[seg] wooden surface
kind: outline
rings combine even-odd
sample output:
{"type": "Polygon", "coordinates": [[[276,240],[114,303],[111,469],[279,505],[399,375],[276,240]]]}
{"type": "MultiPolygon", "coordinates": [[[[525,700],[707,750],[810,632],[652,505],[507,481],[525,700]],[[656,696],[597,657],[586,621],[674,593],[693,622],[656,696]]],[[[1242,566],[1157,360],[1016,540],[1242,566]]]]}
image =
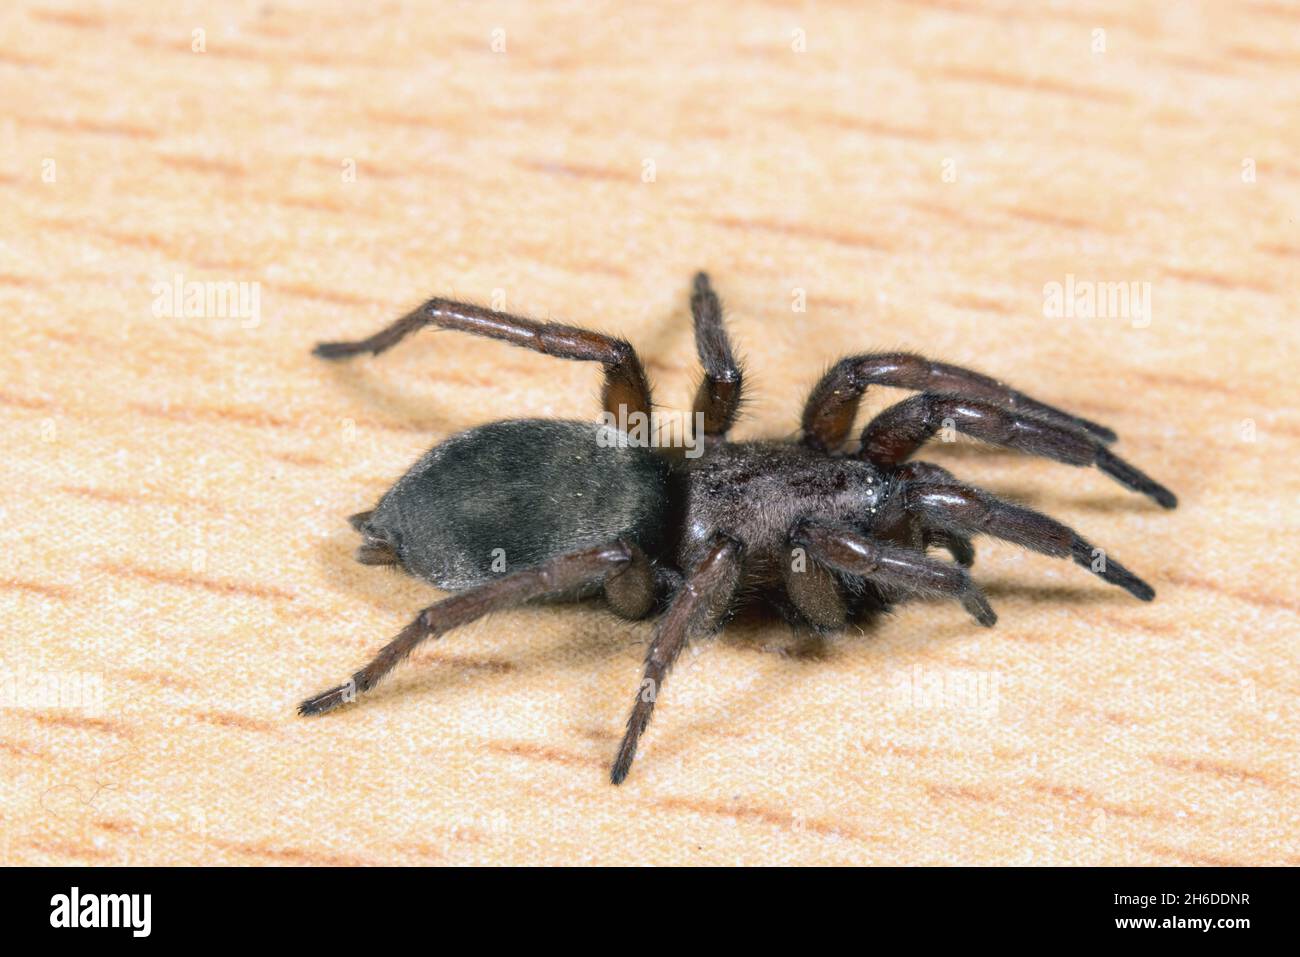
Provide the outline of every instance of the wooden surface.
{"type": "MultiPolygon", "coordinates": [[[[967,0],[863,3],[447,4],[441,11],[309,4],[16,3],[0,12],[1,310],[0,600],[6,697],[0,716],[0,850],[6,863],[665,862],[1300,863],[1297,818],[1297,276],[1300,271],[1300,7],[1282,2],[1028,4],[967,0]],[[383,358],[330,368],[308,356],[316,339],[364,335],[431,293],[461,296],[628,335],[647,359],[662,405],[682,409],[697,376],[686,307],[690,273],[712,271],[754,385],[740,437],[793,434],[803,396],[829,361],[848,352],[903,347],[979,368],[1119,430],[1121,451],[1179,493],[1182,507],[1168,514],[1095,473],[957,442],[926,453],[966,477],[1068,521],[1153,582],[1159,597],[1146,606],[1068,564],[981,540],[977,571],[1002,619],[985,632],[951,604],[916,604],[815,660],[785,654],[782,628],[745,625],[688,653],[671,678],[628,784],[605,782],[650,629],[586,608],[501,613],[422,651],[363,706],[308,723],[292,714],[298,699],[344,677],[438,593],[354,561],[346,515],[368,506],[427,445],[465,427],[508,415],[594,416],[597,371],[461,336],[425,334],[383,358]],[[1070,277],[1151,284],[1151,319],[1046,317],[1044,286],[1070,277]],[[156,284],[184,281],[259,283],[261,319],[155,315],[156,284]],[[52,681],[73,690],[61,705],[16,692],[52,681]]],[[[903,395],[880,389],[871,410],[903,395]]]]}

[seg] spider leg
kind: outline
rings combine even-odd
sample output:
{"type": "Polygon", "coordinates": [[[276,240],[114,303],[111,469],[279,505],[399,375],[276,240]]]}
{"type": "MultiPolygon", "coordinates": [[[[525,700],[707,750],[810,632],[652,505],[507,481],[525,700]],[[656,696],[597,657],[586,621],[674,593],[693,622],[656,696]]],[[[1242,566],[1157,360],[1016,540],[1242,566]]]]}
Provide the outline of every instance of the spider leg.
{"type": "Polygon", "coordinates": [[[703,414],[705,437],[722,438],[734,422],[742,401],[743,387],[743,373],[733,354],[723,321],[721,305],[706,273],[698,272],[694,279],[691,306],[697,352],[704,371],[694,402],[693,412],[703,414]]]}
{"type": "Polygon", "coordinates": [[[676,659],[690,639],[705,636],[717,628],[728,609],[740,578],[742,547],[740,543],[720,533],[713,540],[706,555],[690,573],[657,626],[645,660],[644,675],[628,720],[624,737],[611,770],[611,782],[617,786],[626,778],[635,755],[639,739],[650,721],[657,697],[676,659]]]}
{"type": "MultiPolygon", "coordinates": [[[[611,584],[634,574],[637,566],[645,561],[639,549],[629,543],[618,541],[608,545],[572,552],[455,594],[425,609],[375,656],[373,660],[344,683],[303,701],[297,710],[304,716],[327,712],[371,689],[425,639],[439,637],[451,630],[469,623],[493,611],[517,605],[538,597],[569,592],[590,583],[603,580],[611,584]]],[[[611,606],[624,613],[637,611],[637,602],[619,601],[611,595],[611,606]]],[[[647,597],[640,609],[641,615],[650,609],[650,601],[647,597]]]]}
{"type": "Polygon", "coordinates": [[[627,422],[632,412],[650,416],[652,402],[650,386],[635,350],[626,341],[582,328],[518,317],[472,304],[435,298],[430,300],[370,337],[355,341],[319,343],[313,351],[316,356],[328,359],[340,359],[367,352],[377,355],[426,325],[498,339],[551,356],[582,361],[598,361],[604,366],[603,407],[622,422],[627,422]]]}
{"type": "Polygon", "coordinates": [[[879,466],[894,466],[904,461],[945,426],[988,442],[1083,467],[1094,465],[1127,488],[1149,496],[1165,508],[1176,508],[1177,500],[1173,493],[1110,451],[1104,443],[1081,431],[1062,427],[1046,420],[1005,409],[993,403],[946,394],[926,392],[911,397],[884,410],[863,429],[860,455],[879,466]]]}
{"type": "Polygon", "coordinates": [[[944,530],[926,529],[924,535],[924,544],[928,546],[933,544],[938,545],[948,551],[954,561],[962,567],[969,568],[974,565],[975,553],[973,545],[969,538],[944,530]]]}
{"type": "Polygon", "coordinates": [[[959,566],[928,557],[914,549],[882,543],[846,526],[806,520],[797,525],[790,539],[793,543],[805,548],[812,559],[840,573],[867,579],[877,584],[909,593],[938,595],[957,599],[980,624],[990,628],[998,618],[981,591],[964,569],[959,566]]]}
{"type": "Polygon", "coordinates": [[[1053,557],[1068,557],[1108,582],[1120,586],[1142,601],[1154,599],[1154,590],[1143,580],[1067,526],[1044,514],[1004,501],[981,489],[969,485],[908,481],[905,476],[901,490],[905,511],[918,517],[926,527],[963,535],[986,534],[1012,542],[1053,557]]]}
{"type": "MultiPolygon", "coordinates": [[[[970,538],[945,529],[923,527],[921,531],[922,544],[927,547],[936,544],[946,549],[957,563],[968,568],[974,565],[975,551],[970,538]]],[[[943,484],[960,484],[956,478],[947,470],[933,463],[921,461],[911,461],[904,468],[908,478],[919,481],[931,481],[943,484]]]]}
{"type": "Polygon", "coordinates": [[[910,389],[944,392],[990,401],[1012,410],[1027,412],[1065,428],[1084,431],[1103,442],[1114,442],[1117,437],[1109,428],[1038,401],[992,378],[965,368],[934,361],[910,353],[880,353],[853,356],[841,360],[827,372],[811,392],[804,409],[802,421],[804,444],[826,452],[837,450],[847,439],[862,397],[870,384],[910,389]]]}

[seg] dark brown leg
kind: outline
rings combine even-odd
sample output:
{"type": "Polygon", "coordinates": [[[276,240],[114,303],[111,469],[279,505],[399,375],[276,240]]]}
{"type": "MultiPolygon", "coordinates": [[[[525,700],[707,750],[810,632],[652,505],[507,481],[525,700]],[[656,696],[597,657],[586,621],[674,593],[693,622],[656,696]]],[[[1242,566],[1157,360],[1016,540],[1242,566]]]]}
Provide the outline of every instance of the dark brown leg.
{"type": "Polygon", "coordinates": [[[674,662],[689,640],[709,634],[717,627],[728,609],[740,576],[742,547],[738,542],[725,536],[718,536],[705,557],[686,579],[663,618],[659,621],[645,660],[644,676],[627,723],[626,732],[611,771],[611,782],[617,786],[626,778],[635,755],[639,738],[649,723],[659,693],[674,662]]]}
{"type": "Polygon", "coordinates": [[[493,611],[521,604],[531,599],[571,591],[591,582],[618,576],[634,564],[634,547],[622,542],[562,555],[534,567],[506,575],[499,579],[455,594],[425,609],[365,667],[354,674],[350,680],[302,702],[298,710],[301,715],[321,714],[355,699],[356,695],[370,690],[418,645],[429,637],[437,637],[493,611]]]}
{"type": "Polygon", "coordinates": [[[1120,586],[1141,600],[1151,601],[1155,594],[1151,586],[1065,525],[1041,513],[1003,501],[980,489],[965,485],[905,482],[901,490],[906,511],[919,517],[926,527],[963,535],[986,534],[1009,541],[1054,557],[1068,557],[1108,582],[1120,586]]]}
{"type": "MultiPolygon", "coordinates": [[[[946,549],[957,563],[968,568],[974,565],[975,551],[970,538],[942,529],[922,528],[922,542],[926,547],[936,544],[946,549]]],[[[910,461],[899,470],[899,476],[907,480],[930,482],[941,484],[961,484],[951,473],[942,467],[932,463],[921,461],[910,461]]]]}
{"type": "Polygon", "coordinates": [[[697,350],[704,373],[694,401],[694,412],[703,413],[705,436],[711,438],[723,437],[735,421],[742,399],[743,373],[733,354],[724,325],[720,303],[712,288],[707,274],[700,272],[695,276],[691,304],[697,350]]]}
{"type": "Polygon", "coordinates": [[[497,312],[481,306],[441,299],[432,299],[369,338],[356,341],[319,343],[314,350],[314,355],[329,359],[340,359],[367,352],[378,354],[390,348],[412,333],[428,325],[494,338],[548,355],[569,359],[601,362],[605,370],[603,401],[605,410],[624,422],[636,411],[649,416],[652,404],[649,384],[635,350],[625,341],[577,327],[539,321],[497,312]]]}
{"type": "Polygon", "coordinates": [[[929,594],[959,599],[966,609],[980,624],[990,628],[998,618],[980,590],[960,566],[930,558],[913,549],[881,543],[847,527],[819,522],[805,521],[795,528],[791,541],[806,548],[810,557],[838,572],[864,578],[881,585],[914,594],[929,594]]]}
{"type": "Polygon", "coordinates": [[[870,385],[942,392],[989,400],[1009,409],[1029,413],[1063,427],[1084,431],[1103,442],[1114,442],[1117,436],[1111,429],[1033,399],[988,376],[960,367],[933,361],[908,353],[859,354],[839,361],[812,390],[803,413],[804,444],[823,451],[835,451],[847,440],[863,394],[870,385]]]}
{"type": "Polygon", "coordinates": [[[884,410],[865,427],[860,455],[877,465],[890,466],[902,463],[944,426],[991,443],[1046,457],[1075,466],[1094,465],[1128,488],[1149,496],[1165,508],[1176,508],[1177,500],[1173,493],[1112,453],[1102,442],[1079,430],[1061,427],[1049,421],[1018,413],[989,402],[927,392],[911,397],[884,410]]]}
{"type": "Polygon", "coordinates": [[[975,551],[970,539],[941,530],[926,529],[923,539],[925,546],[937,545],[948,551],[954,561],[962,567],[969,568],[973,566],[975,557],[975,551]]]}

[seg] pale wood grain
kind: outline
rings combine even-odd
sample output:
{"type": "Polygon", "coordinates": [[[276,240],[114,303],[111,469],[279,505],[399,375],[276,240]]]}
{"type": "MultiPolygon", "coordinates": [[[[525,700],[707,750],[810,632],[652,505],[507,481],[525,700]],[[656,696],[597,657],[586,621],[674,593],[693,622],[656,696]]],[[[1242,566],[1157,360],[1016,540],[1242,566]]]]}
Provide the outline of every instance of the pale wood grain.
{"type": "Polygon", "coordinates": [[[390,4],[355,12],[300,3],[9,5],[0,14],[3,351],[0,355],[0,587],[6,676],[101,680],[104,708],[0,708],[0,850],[6,863],[773,862],[1297,863],[1297,545],[1296,280],[1300,262],[1300,7],[1285,3],[1039,5],[911,0],[865,4],[455,4],[433,14],[390,4]],[[314,340],[364,334],[434,292],[488,301],[499,289],[512,309],[627,334],[643,352],[663,403],[681,408],[696,376],[685,302],[691,272],[712,270],[756,388],[739,436],[793,434],[803,394],[830,360],[849,351],[904,347],[975,366],[1119,430],[1123,452],[1180,493],[1181,509],[1166,514],[1094,474],[956,444],[927,457],[1077,526],[1155,584],[1158,600],[1143,606],[1068,565],[982,542],[977,570],[1002,618],[984,632],[947,604],[913,606],[815,661],[780,654],[781,628],[743,625],[687,656],[672,678],[631,779],[617,791],[605,782],[649,630],[588,608],[503,613],[423,651],[364,706],[311,723],[293,717],[294,702],[346,674],[435,595],[420,584],[354,564],[345,516],[368,505],[428,443],[506,414],[593,415],[597,373],[495,344],[428,333],[379,360],[325,368],[307,354],[314,340]],[[1043,285],[1067,277],[1152,283],[1152,323],[1043,318],[1043,285]],[[261,323],[154,317],[152,286],[184,278],[261,283],[261,323]],[[897,688],[912,677],[996,681],[996,709],[903,706],[897,688]]]}

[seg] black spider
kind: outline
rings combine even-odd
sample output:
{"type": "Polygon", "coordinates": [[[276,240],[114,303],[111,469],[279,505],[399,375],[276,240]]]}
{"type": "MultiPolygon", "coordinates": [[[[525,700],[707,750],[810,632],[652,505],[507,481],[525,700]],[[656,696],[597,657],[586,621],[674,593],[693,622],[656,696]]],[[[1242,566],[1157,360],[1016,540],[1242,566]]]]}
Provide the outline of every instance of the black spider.
{"type": "MultiPolygon", "coordinates": [[[[1109,451],[1113,431],[1045,404],[978,373],[904,353],[863,354],[840,360],[815,386],[803,411],[801,442],[725,440],[741,402],[743,376],[728,342],[717,297],[704,273],[696,275],[691,302],[697,349],[704,372],[693,406],[704,433],[703,454],[693,459],[678,449],[651,448],[596,422],[514,419],[471,429],[432,448],[380,500],[375,508],[350,519],[364,539],[357,556],[362,563],[394,565],[455,594],[427,608],[348,682],[302,702],[300,714],[322,714],[370,689],[419,643],[501,608],[544,597],[579,598],[602,591],[613,612],[635,620],[666,604],[646,656],[645,671],[610,777],[616,785],[625,778],[665,677],[688,640],[714,632],[737,606],[755,597],[803,627],[827,633],[907,595],[926,594],[956,598],[981,625],[991,626],[997,617],[966,571],[974,556],[969,537],[981,532],[1076,562],[1145,601],[1155,597],[1150,586],[1064,524],[965,484],[937,465],[908,459],[941,428],[1077,466],[1095,465],[1124,485],[1173,509],[1176,496],[1109,451]],[[842,454],[864,391],[873,384],[920,391],[876,416],[864,429],[857,452],[842,454]],[[948,549],[957,564],[926,556],[930,544],[948,549]]],[[[554,356],[603,363],[605,418],[624,424],[652,411],[651,391],[641,364],[629,343],[584,329],[522,318],[463,303],[434,298],[367,340],[319,344],[314,354],[331,359],[384,351],[426,324],[492,337],[554,356]]]]}

